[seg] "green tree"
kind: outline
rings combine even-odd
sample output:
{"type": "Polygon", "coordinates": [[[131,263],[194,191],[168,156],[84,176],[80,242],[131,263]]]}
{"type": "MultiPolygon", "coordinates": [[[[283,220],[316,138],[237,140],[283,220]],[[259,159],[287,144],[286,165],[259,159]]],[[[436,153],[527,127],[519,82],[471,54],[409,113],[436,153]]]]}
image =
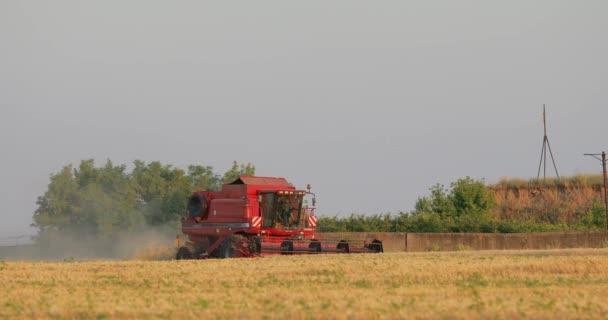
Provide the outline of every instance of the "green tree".
{"type": "Polygon", "coordinates": [[[231,183],[237,179],[241,176],[251,176],[255,175],[255,167],[250,163],[244,164],[240,164],[236,161],[234,161],[231,169],[227,171],[224,175],[222,179],[223,183],[231,183]]]}
{"type": "Polygon", "coordinates": [[[600,198],[596,198],[591,208],[588,210],[587,214],[582,217],[578,223],[578,225],[584,229],[595,229],[602,230],[606,228],[606,218],[605,209],[601,202],[600,198]]]}
{"type": "Polygon", "coordinates": [[[64,166],[59,172],[52,174],[47,191],[37,199],[37,208],[33,216],[33,225],[39,229],[42,238],[43,234],[69,234],[78,237],[84,236],[110,240],[120,233],[129,232],[149,226],[169,226],[169,230],[177,231],[177,223],[185,211],[188,197],[194,190],[218,190],[224,180],[231,182],[229,178],[241,175],[253,175],[255,170],[252,164],[240,165],[235,162],[232,169],[222,175],[214,173],[212,167],[197,165],[188,166],[188,172],[156,161],[148,163],[138,160],[134,161],[134,169],[128,173],[125,165],[114,165],[109,159],[102,167],[96,167],[93,160],[83,160],[76,169],[71,165],[64,166]]]}
{"type": "Polygon", "coordinates": [[[191,165],[188,168],[188,175],[191,180],[191,183],[195,190],[205,190],[216,191],[221,188],[222,178],[218,175],[213,172],[213,168],[209,166],[191,165]]]}
{"type": "Polygon", "coordinates": [[[134,170],[131,175],[133,186],[137,192],[142,210],[148,224],[155,226],[176,222],[186,209],[186,200],[189,194],[195,190],[194,183],[199,177],[187,176],[184,170],[178,168],[174,168],[170,165],[163,165],[157,161],[147,164],[141,161],[136,161],[134,170]]]}
{"type": "Polygon", "coordinates": [[[431,193],[430,197],[422,197],[417,200],[415,209],[409,222],[409,228],[413,231],[426,232],[442,230],[454,232],[492,232],[495,228],[493,222],[494,217],[492,210],[495,205],[494,193],[485,186],[484,182],[467,177],[458,180],[450,184],[450,189],[446,189],[443,185],[437,184],[430,188],[431,193]]]}
{"type": "Polygon", "coordinates": [[[93,160],[83,160],[77,169],[73,169],[71,165],[66,166],[57,174],[52,175],[47,192],[37,200],[38,207],[34,214],[34,226],[38,227],[42,232],[49,229],[76,234],[110,238],[119,231],[131,229],[142,223],[142,217],[135,209],[136,193],[132,189],[128,177],[125,172],[125,166],[115,166],[108,160],[104,166],[100,168],[95,167],[93,160]]]}
{"type": "Polygon", "coordinates": [[[448,197],[448,201],[450,202],[456,216],[469,215],[481,216],[489,214],[491,209],[495,206],[495,200],[494,193],[489,190],[482,181],[477,181],[468,177],[466,177],[451,184],[451,191],[448,197]]]}
{"type": "Polygon", "coordinates": [[[448,191],[444,186],[440,184],[436,184],[430,188],[431,193],[430,197],[422,197],[418,199],[415,205],[415,213],[434,213],[439,215],[443,217],[452,216],[454,213],[454,207],[452,202],[450,201],[448,191]]]}
{"type": "Polygon", "coordinates": [[[38,207],[34,213],[33,219],[34,221],[33,226],[37,227],[43,231],[48,228],[53,227],[60,230],[65,230],[70,226],[79,223],[80,204],[81,200],[78,191],[79,187],[74,177],[72,165],[66,165],[58,173],[51,175],[50,182],[48,189],[43,196],[38,197],[37,202],[38,207]]]}

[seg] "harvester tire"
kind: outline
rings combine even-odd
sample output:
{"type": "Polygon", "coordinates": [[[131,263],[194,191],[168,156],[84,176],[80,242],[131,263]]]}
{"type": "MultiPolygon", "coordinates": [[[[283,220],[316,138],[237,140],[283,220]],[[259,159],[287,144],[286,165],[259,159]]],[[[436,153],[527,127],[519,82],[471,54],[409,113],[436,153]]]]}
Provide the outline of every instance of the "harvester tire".
{"type": "Polygon", "coordinates": [[[314,253],[318,253],[322,252],[322,249],[321,242],[317,240],[312,240],[309,244],[308,249],[309,247],[309,251],[314,253]]]}
{"type": "Polygon", "coordinates": [[[180,247],[177,252],[176,256],[176,260],[186,260],[193,259],[193,255],[191,251],[186,247],[180,247]]]}
{"type": "Polygon", "coordinates": [[[229,258],[233,258],[235,255],[234,244],[235,240],[232,236],[227,238],[226,238],[217,250],[218,252],[218,257],[222,259],[229,258]]]}
{"type": "Polygon", "coordinates": [[[293,255],[294,247],[293,241],[286,240],[282,242],[280,247],[281,251],[281,255],[293,255]]]}
{"type": "Polygon", "coordinates": [[[341,240],[337,245],[336,249],[341,250],[345,253],[350,253],[350,248],[349,243],[345,240],[341,240]]]}
{"type": "Polygon", "coordinates": [[[375,238],[369,246],[369,249],[373,250],[377,253],[383,253],[383,246],[382,241],[376,239],[375,238]]]}
{"type": "Polygon", "coordinates": [[[254,253],[258,255],[261,255],[262,249],[261,238],[259,237],[254,237],[253,239],[254,253]]]}

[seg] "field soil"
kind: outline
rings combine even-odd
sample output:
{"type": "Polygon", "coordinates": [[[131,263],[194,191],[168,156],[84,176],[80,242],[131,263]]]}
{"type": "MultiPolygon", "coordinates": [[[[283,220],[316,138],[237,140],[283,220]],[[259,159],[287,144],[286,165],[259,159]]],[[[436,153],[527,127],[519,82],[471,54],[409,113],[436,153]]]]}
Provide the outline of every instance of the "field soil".
{"type": "Polygon", "coordinates": [[[181,261],[76,261],[54,262],[0,262],[0,319],[34,318],[89,319],[126,318],[234,319],[239,318],[272,319],[361,319],[430,318],[469,319],[484,318],[607,318],[608,310],[604,295],[608,288],[608,249],[569,249],[568,250],[447,252],[288,256],[278,256],[248,259],[181,261]]]}

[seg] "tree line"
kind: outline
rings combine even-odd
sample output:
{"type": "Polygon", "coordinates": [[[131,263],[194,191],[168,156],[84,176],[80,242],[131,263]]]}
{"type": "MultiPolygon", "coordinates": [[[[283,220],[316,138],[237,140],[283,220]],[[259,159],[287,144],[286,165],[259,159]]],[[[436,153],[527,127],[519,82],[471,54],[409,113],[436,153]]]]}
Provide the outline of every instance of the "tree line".
{"type": "Polygon", "coordinates": [[[65,166],[58,172],[51,175],[47,191],[36,200],[37,208],[34,213],[32,226],[39,229],[39,240],[59,234],[68,234],[77,238],[111,239],[120,233],[136,233],[151,226],[174,234],[178,229],[178,222],[186,210],[187,197],[195,190],[219,190],[223,183],[233,182],[241,175],[255,175],[255,167],[250,164],[240,164],[235,161],[230,169],[222,174],[217,174],[211,166],[189,165],[186,170],[163,164],[157,161],[147,163],[140,160],[134,161],[132,170],[127,170],[127,165],[115,165],[110,159],[102,166],[96,166],[94,160],[82,160],[77,168],[70,164],[65,166]]]}
{"type": "MultiPolygon", "coordinates": [[[[195,190],[219,190],[224,183],[232,182],[241,175],[255,175],[255,167],[250,164],[240,164],[235,161],[227,172],[219,175],[211,166],[191,165],[185,170],[155,161],[147,163],[139,160],[134,162],[131,171],[124,165],[116,165],[109,159],[104,165],[96,166],[94,160],[84,160],[76,167],[68,164],[51,176],[47,191],[37,199],[37,207],[33,216],[33,225],[39,229],[38,239],[43,241],[56,234],[69,234],[77,238],[82,237],[111,240],[118,234],[136,233],[151,227],[163,230],[168,234],[175,234],[179,229],[179,221],[186,210],[188,196],[195,190]]],[[[453,182],[448,187],[438,184],[430,188],[430,194],[419,198],[412,211],[393,214],[352,214],[346,217],[320,216],[317,221],[318,231],[325,232],[498,232],[504,233],[517,232],[582,230],[605,229],[606,217],[599,199],[589,208],[577,214],[575,219],[564,220],[556,219],[554,215],[541,215],[513,218],[507,218],[499,216],[494,193],[483,181],[466,177],[453,182]]]]}
{"type": "Polygon", "coordinates": [[[421,197],[417,200],[414,211],[408,212],[401,212],[397,214],[352,214],[346,217],[318,217],[317,226],[321,232],[435,232],[439,233],[452,232],[510,233],[527,232],[600,230],[606,229],[606,221],[605,210],[601,203],[599,197],[595,199],[591,206],[578,208],[576,214],[567,218],[552,213],[560,211],[562,204],[557,201],[540,203],[544,208],[537,208],[538,212],[527,215],[501,217],[498,211],[504,209],[496,204],[495,194],[483,181],[465,177],[450,184],[449,188],[439,184],[430,188],[430,195],[421,197]]]}

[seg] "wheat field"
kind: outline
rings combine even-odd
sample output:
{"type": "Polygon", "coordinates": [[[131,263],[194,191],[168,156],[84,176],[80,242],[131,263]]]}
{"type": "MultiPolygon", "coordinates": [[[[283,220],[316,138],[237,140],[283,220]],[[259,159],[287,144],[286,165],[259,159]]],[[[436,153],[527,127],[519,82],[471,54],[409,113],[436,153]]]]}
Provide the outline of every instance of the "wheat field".
{"type": "Polygon", "coordinates": [[[86,319],[133,318],[218,319],[316,319],[483,318],[607,318],[608,310],[605,295],[608,290],[608,249],[582,249],[576,250],[428,253],[402,253],[335,255],[281,256],[246,259],[184,261],[68,261],[54,262],[0,262],[0,319],[35,318],[86,319]]]}

